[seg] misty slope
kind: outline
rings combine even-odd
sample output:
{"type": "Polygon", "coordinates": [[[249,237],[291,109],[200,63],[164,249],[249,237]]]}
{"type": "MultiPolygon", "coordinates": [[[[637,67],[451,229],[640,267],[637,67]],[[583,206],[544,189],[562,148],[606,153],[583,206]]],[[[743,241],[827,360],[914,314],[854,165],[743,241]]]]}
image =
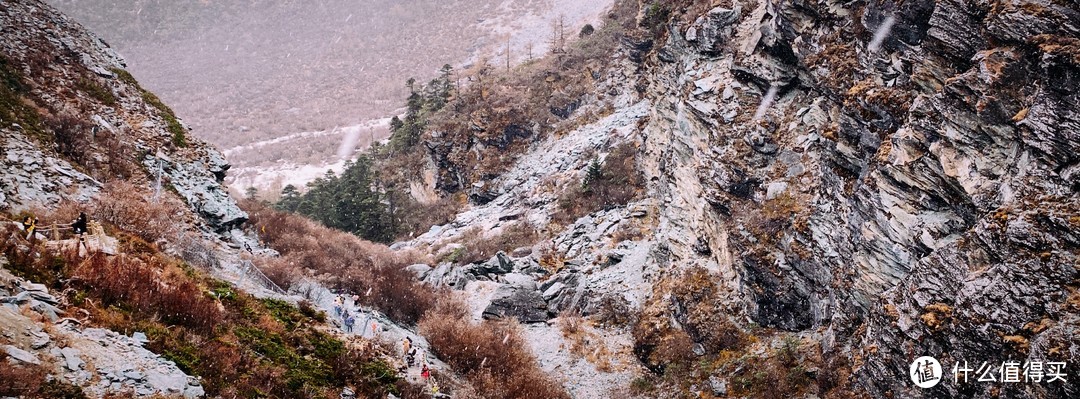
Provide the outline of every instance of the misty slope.
{"type": "MultiPolygon", "coordinates": [[[[272,2],[76,1],[58,0],[50,2],[99,34],[127,56],[132,72],[185,116],[197,135],[231,152],[229,160],[239,168],[272,165],[281,160],[296,164],[329,165],[342,138],[340,133],[314,140],[296,140],[248,150],[243,145],[301,132],[326,131],[388,116],[397,110],[407,94],[403,83],[409,76],[425,81],[435,76],[440,66],[471,64],[480,57],[502,58],[505,39],[512,39],[512,58],[526,59],[526,45],[532,43],[537,57],[546,51],[551,21],[565,13],[571,35],[604,10],[609,2],[575,2],[548,0],[521,2],[497,1],[304,1],[272,2]]],[[[384,127],[363,130],[361,144],[385,137],[384,127]]],[[[247,172],[260,173],[256,167],[247,172]]]]}
{"type": "MultiPolygon", "coordinates": [[[[275,257],[278,252],[261,247],[252,234],[239,229],[249,219],[221,184],[228,166],[219,152],[191,134],[162,101],[144,89],[123,69],[124,61],[101,40],[41,1],[24,0],[0,3],[0,195],[0,397],[52,398],[273,397],[281,398],[374,397],[395,393],[415,398],[423,388],[395,373],[397,358],[389,347],[341,330],[338,322],[328,317],[330,292],[316,283],[308,284],[308,298],[283,293],[252,270],[251,260],[275,257]],[[68,227],[81,211],[89,215],[88,235],[81,242],[68,227]],[[36,232],[30,235],[20,222],[25,215],[37,217],[36,232]]],[[[386,339],[397,339],[405,331],[386,321],[386,339]]]]}

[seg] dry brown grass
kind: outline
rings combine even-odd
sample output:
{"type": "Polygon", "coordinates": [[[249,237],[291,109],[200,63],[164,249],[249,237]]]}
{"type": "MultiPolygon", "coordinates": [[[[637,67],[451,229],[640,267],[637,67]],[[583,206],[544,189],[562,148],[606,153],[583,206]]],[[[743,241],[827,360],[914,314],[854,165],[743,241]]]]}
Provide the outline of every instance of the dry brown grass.
{"type": "Polygon", "coordinates": [[[43,365],[36,365],[20,363],[16,364],[9,363],[8,355],[0,350],[0,397],[48,398],[53,399],[77,399],[86,398],[80,388],[48,378],[50,374],[49,368],[43,365]]]}
{"type": "Polygon", "coordinates": [[[93,218],[101,222],[110,224],[152,243],[160,240],[177,238],[180,232],[188,210],[184,204],[170,193],[162,192],[157,200],[153,200],[153,192],[124,181],[116,181],[106,185],[87,213],[93,218]]]}
{"type": "Polygon", "coordinates": [[[692,268],[663,280],[654,288],[653,299],[648,302],[633,327],[636,355],[653,371],[662,371],[672,366],[687,368],[693,358],[692,347],[699,344],[707,353],[717,353],[727,350],[741,350],[751,339],[731,323],[726,312],[718,304],[722,302],[716,278],[703,268],[692,268]],[[678,319],[678,329],[670,323],[669,310],[672,306],[684,309],[678,319]]]}
{"type": "Polygon", "coordinates": [[[268,278],[278,286],[287,291],[296,283],[300,281],[304,275],[303,271],[291,264],[289,260],[285,258],[280,257],[276,258],[256,258],[255,263],[260,271],[268,278]]]}
{"type": "Polygon", "coordinates": [[[538,262],[543,268],[553,275],[557,273],[566,267],[566,259],[565,254],[558,251],[550,244],[545,244],[540,250],[540,256],[538,262]]]}
{"type": "Polygon", "coordinates": [[[408,324],[415,324],[435,303],[438,293],[418,281],[403,267],[417,263],[422,263],[423,259],[415,252],[395,252],[383,245],[363,240],[342,231],[331,229],[298,215],[278,211],[253,201],[244,201],[242,205],[249,212],[252,224],[268,245],[281,253],[279,259],[258,259],[257,264],[261,269],[287,285],[298,276],[313,274],[330,286],[359,294],[366,294],[370,288],[370,295],[363,295],[361,301],[364,305],[376,307],[395,320],[408,324]]]}
{"type": "Polygon", "coordinates": [[[459,239],[465,249],[453,261],[460,264],[466,264],[485,261],[496,255],[500,251],[508,253],[518,248],[530,246],[539,241],[540,237],[535,228],[527,222],[520,221],[505,226],[493,236],[485,236],[483,230],[477,227],[467,230],[459,239]]]}
{"type": "Polygon", "coordinates": [[[189,279],[169,275],[166,271],[168,267],[155,257],[146,261],[125,255],[109,256],[98,253],[86,259],[75,268],[72,278],[84,289],[95,292],[104,306],[117,305],[150,319],[159,319],[167,323],[181,325],[205,332],[210,332],[222,321],[216,302],[206,296],[201,288],[189,279]]]}
{"type": "Polygon", "coordinates": [[[617,356],[608,346],[604,338],[594,330],[592,322],[576,314],[567,312],[559,316],[558,325],[564,338],[569,344],[568,351],[578,357],[582,358],[596,366],[600,372],[610,372],[619,367],[617,363],[613,361],[617,356]]]}
{"type": "Polygon", "coordinates": [[[478,324],[470,321],[468,306],[458,301],[446,300],[421,320],[419,330],[431,343],[433,352],[467,378],[481,397],[494,398],[533,398],[537,399],[570,398],[558,383],[543,372],[530,352],[516,324],[500,321],[484,321],[478,324]]]}

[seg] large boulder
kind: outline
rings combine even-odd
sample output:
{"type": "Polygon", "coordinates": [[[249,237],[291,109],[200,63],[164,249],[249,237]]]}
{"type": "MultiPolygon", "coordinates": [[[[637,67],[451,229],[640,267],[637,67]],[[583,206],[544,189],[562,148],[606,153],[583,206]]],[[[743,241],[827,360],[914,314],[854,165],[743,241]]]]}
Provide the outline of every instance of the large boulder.
{"type": "Polygon", "coordinates": [[[513,317],[524,323],[534,323],[545,322],[550,318],[546,303],[540,293],[535,290],[531,290],[503,285],[495,293],[491,302],[483,312],[482,316],[486,319],[492,319],[508,317],[513,317]]]}
{"type": "Polygon", "coordinates": [[[514,263],[505,252],[499,251],[496,255],[486,262],[480,264],[473,268],[473,269],[477,275],[499,275],[511,272],[514,268],[514,263]]]}
{"type": "Polygon", "coordinates": [[[553,314],[557,314],[565,310],[575,308],[581,296],[579,288],[581,284],[581,274],[576,272],[565,272],[557,275],[546,281],[539,286],[539,291],[542,297],[547,303],[548,311],[553,314]]]}

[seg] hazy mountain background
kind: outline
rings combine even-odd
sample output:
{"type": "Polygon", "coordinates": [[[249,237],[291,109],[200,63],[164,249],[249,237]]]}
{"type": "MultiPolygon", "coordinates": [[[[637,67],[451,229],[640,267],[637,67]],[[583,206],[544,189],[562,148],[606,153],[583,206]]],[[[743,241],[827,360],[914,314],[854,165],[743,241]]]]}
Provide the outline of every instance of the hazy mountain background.
{"type": "Polygon", "coordinates": [[[242,188],[251,185],[274,191],[284,183],[302,183],[341,163],[334,155],[342,140],[342,132],[351,131],[359,135],[361,147],[386,135],[385,120],[404,104],[406,78],[415,77],[422,82],[434,77],[444,63],[464,69],[484,58],[503,66],[508,39],[512,60],[527,60],[529,46],[537,57],[546,51],[552,23],[562,14],[571,34],[602,14],[611,1],[530,0],[518,1],[486,0],[376,0],[270,1],[52,0],[48,1],[101,36],[125,57],[130,72],[173,107],[196,134],[223,149],[234,166],[231,185],[242,188]]]}

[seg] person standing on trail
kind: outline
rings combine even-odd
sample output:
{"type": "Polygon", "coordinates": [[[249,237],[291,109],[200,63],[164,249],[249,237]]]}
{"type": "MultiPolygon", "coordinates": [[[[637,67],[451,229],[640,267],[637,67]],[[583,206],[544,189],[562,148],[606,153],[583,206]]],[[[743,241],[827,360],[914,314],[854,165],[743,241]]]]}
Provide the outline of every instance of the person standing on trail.
{"type": "Polygon", "coordinates": [[[75,234],[80,235],[87,233],[87,223],[88,223],[86,214],[81,211],[79,217],[71,224],[71,228],[72,228],[75,234]]]}
{"type": "Polygon", "coordinates": [[[343,298],[341,294],[338,294],[335,299],[335,303],[334,308],[336,315],[340,317],[343,313],[343,306],[344,302],[343,298]]]}
{"type": "Polygon", "coordinates": [[[87,221],[87,217],[84,212],[80,212],[79,216],[71,225],[73,232],[78,236],[79,244],[85,246],[85,239],[84,235],[88,232],[87,221]]]}
{"type": "Polygon", "coordinates": [[[355,318],[351,315],[346,314],[344,321],[345,329],[346,332],[351,333],[353,332],[353,327],[355,323],[355,318]]]}
{"type": "Polygon", "coordinates": [[[403,353],[404,356],[408,356],[411,346],[412,343],[411,338],[407,337],[402,341],[403,353]]]}
{"type": "Polygon", "coordinates": [[[36,219],[32,216],[26,216],[23,222],[22,222],[24,229],[28,233],[26,237],[27,241],[32,239],[36,228],[36,219]]]}
{"type": "Polygon", "coordinates": [[[413,367],[416,363],[416,361],[417,349],[414,347],[409,350],[409,351],[406,356],[406,361],[407,364],[409,368],[413,367]]]}
{"type": "Polygon", "coordinates": [[[421,375],[422,379],[426,381],[430,378],[430,370],[427,364],[426,363],[422,365],[421,375]]]}

